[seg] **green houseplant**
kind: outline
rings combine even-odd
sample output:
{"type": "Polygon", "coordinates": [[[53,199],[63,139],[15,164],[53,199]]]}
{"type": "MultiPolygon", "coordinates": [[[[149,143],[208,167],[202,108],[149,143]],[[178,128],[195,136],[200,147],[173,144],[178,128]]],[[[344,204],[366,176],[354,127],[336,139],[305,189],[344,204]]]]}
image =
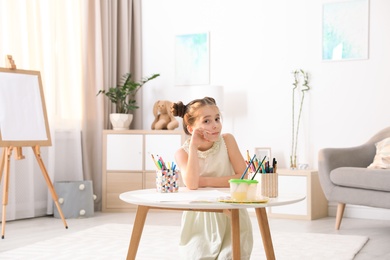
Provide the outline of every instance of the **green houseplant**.
{"type": "Polygon", "coordinates": [[[115,87],[111,87],[107,90],[99,90],[98,95],[103,94],[114,104],[117,112],[110,115],[110,119],[113,126],[114,130],[121,130],[128,129],[130,124],[132,120],[132,114],[129,113],[139,108],[136,102],[136,94],[142,87],[144,85],[151,80],[157,78],[161,74],[154,74],[151,76],[142,78],[141,81],[137,82],[132,79],[131,73],[127,73],[122,76],[121,83],[115,87]],[[113,121],[113,120],[119,120],[117,127],[113,121]]]}

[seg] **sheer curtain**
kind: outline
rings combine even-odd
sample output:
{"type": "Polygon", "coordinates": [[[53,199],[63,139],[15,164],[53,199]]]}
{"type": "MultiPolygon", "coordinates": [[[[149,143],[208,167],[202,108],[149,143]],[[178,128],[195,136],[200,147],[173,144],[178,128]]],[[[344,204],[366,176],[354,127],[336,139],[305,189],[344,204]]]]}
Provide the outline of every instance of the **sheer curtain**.
{"type": "MultiPolygon", "coordinates": [[[[100,210],[101,206],[102,164],[102,130],[110,127],[108,116],[112,108],[106,99],[100,96],[96,97],[98,90],[116,85],[124,73],[131,72],[135,80],[140,80],[142,76],[141,67],[141,0],[117,0],[113,1],[99,0],[54,0],[0,0],[0,58],[0,66],[5,67],[5,56],[11,53],[18,69],[37,70],[41,72],[47,110],[53,143],[53,147],[42,147],[42,156],[52,181],[87,179],[93,181],[93,188],[96,195],[95,210],[100,210]]],[[[25,152],[26,160],[12,161],[7,214],[7,219],[23,218],[52,213],[52,202],[39,168],[36,164],[34,156],[25,152]]],[[[131,128],[140,128],[142,124],[142,111],[138,108],[131,128]]],[[[142,98],[138,97],[137,103],[142,107],[142,98]]]]}
{"type": "MultiPolygon", "coordinates": [[[[42,157],[52,181],[61,180],[78,180],[82,178],[81,139],[80,135],[81,125],[81,77],[80,16],[81,8],[78,0],[59,0],[54,1],[46,0],[33,1],[25,0],[0,0],[0,58],[0,67],[6,67],[5,58],[7,54],[12,55],[18,69],[40,71],[43,85],[46,105],[53,145],[41,148],[42,157]]],[[[7,219],[14,219],[38,216],[52,213],[52,201],[42,174],[31,149],[27,147],[22,149],[26,159],[15,162],[12,155],[7,212],[7,219]]],[[[3,188],[3,180],[1,180],[1,197],[3,188]]]]}

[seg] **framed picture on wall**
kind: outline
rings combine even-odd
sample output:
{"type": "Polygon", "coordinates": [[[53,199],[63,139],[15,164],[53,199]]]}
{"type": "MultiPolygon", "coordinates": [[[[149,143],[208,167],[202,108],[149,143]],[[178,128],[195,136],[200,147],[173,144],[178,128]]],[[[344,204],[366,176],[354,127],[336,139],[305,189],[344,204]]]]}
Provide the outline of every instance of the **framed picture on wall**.
{"type": "Polygon", "coordinates": [[[368,59],[369,33],[369,0],[355,0],[351,1],[333,2],[323,4],[322,23],[322,61],[351,60],[368,59]]]}
{"type": "Polygon", "coordinates": [[[267,161],[271,160],[271,148],[269,147],[256,147],[255,150],[255,154],[257,159],[261,162],[265,156],[265,161],[267,161]]]}
{"type": "Polygon", "coordinates": [[[199,33],[190,34],[176,35],[175,40],[175,85],[179,86],[200,85],[208,85],[210,81],[209,64],[209,32],[199,33]]]}

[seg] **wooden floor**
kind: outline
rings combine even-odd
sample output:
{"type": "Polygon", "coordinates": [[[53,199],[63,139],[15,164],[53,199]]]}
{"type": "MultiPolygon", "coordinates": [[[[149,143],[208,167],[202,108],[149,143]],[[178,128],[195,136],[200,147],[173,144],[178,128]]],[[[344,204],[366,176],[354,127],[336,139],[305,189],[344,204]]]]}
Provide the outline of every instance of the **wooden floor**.
{"type": "MultiPolygon", "coordinates": [[[[361,235],[369,237],[369,241],[354,259],[359,260],[384,259],[390,259],[390,221],[370,220],[345,218],[342,223],[341,228],[338,232],[334,228],[335,221],[334,216],[311,221],[303,220],[269,219],[271,234],[272,236],[272,231],[293,232],[299,232],[354,235],[361,235]]],[[[69,229],[65,229],[61,219],[54,218],[50,216],[23,220],[9,221],[6,224],[5,239],[0,240],[0,251],[4,251],[20,247],[25,245],[78,231],[103,224],[112,223],[133,224],[135,215],[135,212],[127,213],[109,213],[95,212],[94,217],[81,219],[67,219],[69,229]]],[[[168,211],[163,213],[152,210],[147,216],[146,224],[180,225],[181,213],[168,211]]],[[[251,213],[251,217],[254,225],[257,225],[255,215],[251,213]]]]}

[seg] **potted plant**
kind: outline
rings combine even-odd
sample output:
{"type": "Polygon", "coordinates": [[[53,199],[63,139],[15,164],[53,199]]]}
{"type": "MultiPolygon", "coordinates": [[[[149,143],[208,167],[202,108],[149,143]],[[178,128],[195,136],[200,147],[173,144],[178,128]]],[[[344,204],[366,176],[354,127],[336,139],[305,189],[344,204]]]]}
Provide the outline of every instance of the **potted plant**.
{"type": "Polygon", "coordinates": [[[153,74],[152,76],[143,78],[139,83],[131,79],[132,75],[129,73],[127,73],[122,76],[122,83],[114,87],[111,87],[107,90],[99,90],[98,94],[104,94],[111,102],[115,104],[116,108],[116,113],[110,114],[110,120],[113,126],[113,130],[124,130],[128,129],[132,120],[133,116],[130,112],[135,110],[139,108],[136,102],[136,95],[139,90],[145,84],[149,81],[158,77],[161,74],[153,74]]]}

